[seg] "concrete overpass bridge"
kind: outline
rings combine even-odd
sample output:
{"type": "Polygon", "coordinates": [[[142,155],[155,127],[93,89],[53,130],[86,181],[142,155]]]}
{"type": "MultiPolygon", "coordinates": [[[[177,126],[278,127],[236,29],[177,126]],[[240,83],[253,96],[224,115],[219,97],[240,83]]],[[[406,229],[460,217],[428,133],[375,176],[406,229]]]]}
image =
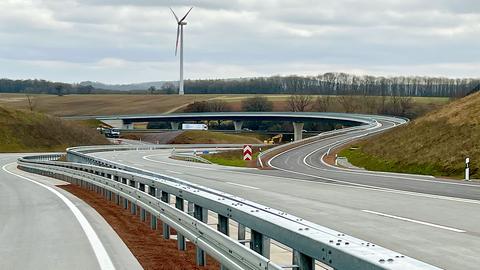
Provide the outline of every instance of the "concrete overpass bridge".
{"type": "Polygon", "coordinates": [[[218,112],[216,113],[190,113],[168,114],[138,115],[128,115],[98,116],[90,117],[101,121],[113,127],[124,129],[133,129],[133,123],[156,122],[170,122],[172,130],[178,130],[180,123],[191,121],[220,120],[228,120],[233,121],[234,125],[236,131],[241,131],[242,127],[244,121],[291,121],[294,129],[294,140],[298,140],[302,139],[302,132],[305,121],[312,121],[332,120],[341,121],[351,125],[362,125],[371,124],[377,122],[371,116],[367,115],[336,113],[317,113],[295,112],[218,112]]]}

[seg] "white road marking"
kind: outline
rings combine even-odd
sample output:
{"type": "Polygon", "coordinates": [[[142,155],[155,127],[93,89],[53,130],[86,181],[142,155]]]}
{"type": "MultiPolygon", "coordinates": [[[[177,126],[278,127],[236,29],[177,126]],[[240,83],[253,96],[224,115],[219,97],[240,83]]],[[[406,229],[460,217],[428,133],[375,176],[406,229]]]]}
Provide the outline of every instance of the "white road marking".
{"type": "Polygon", "coordinates": [[[362,212],[373,214],[380,216],[391,218],[414,223],[428,226],[442,229],[460,233],[465,233],[466,231],[459,229],[454,228],[445,226],[417,220],[401,217],[387,214],[368,210],[362,210],[362,212]]]}
{"type": "Polygon", "coordinates": [[[256,190],[259,190],[260,188],[250,186],[241,184],[239,184],[231,182],[226,182],[226,183],[233,185],[242,187],[256,190]]]}
{"type": "Polygon", "coordinates": [[[10,163],[2,167],[3,170],[8,173],[15,176],[28,181],[44,188],[51,192],[61,199],[71,211],[74,215],[88,239],[89,242],[94,252],[100,267],[103,270],[114,270],[115,268],[106,250],[98,236],[86,218],[76,206],[69,199],[59,192],[53,188],[29,178],[23,176],[12,172],[6,169],[6,167],[12,164],[17,164],[15,163],[10,163]]]}
{"type": "Polygon", "coordinates": [[[169,170],[164,170],[167,172],[177,174],[183,174],[183,173],[175,171],[169,170]]]}
{"type": "Polygon", "coordinates": [[[191,168],[214,171],[232,172],[237,174],[258,175],[263,177],[281,179],[287,181],[299,182],[323,185],[336,186],[346,188],[369,190],[373,191],[391,193],[410,196],[435,199],[480,205],[480,201],[478,200],[467,199],[422,193],[413,192],[391,189],[348,182],[346,182],[335,179],[324,177],[288,170],[273,166],[269,162],[269,166],[278,170],[314,178],[324,180],[336,182],[339,183],[328,183],[309,180],[290,178],[279,176],[274,176],[263,174],[259,174],[248,172],[231,171],[224,169],[210,167],[201,167],[183,164],[179,164],[150,159],[154,156],[160,156],[163,154],[155,154],[153,155],[143,156],[142,159],[153,162],[158,163],[175,166],[181,166],[191,168]]]}

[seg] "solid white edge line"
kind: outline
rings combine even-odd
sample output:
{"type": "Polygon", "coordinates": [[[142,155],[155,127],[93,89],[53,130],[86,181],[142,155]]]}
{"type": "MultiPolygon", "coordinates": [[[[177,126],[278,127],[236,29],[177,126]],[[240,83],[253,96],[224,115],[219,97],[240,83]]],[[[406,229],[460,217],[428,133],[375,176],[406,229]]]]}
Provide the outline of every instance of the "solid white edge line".
{"type": "Polygon", "coordinates": [[[241,184],[239,184],[232,182],[225,182],[231,185],[239,186],[241,187],[257,190],[261,189],[259,188],[250,186],[241,184]]]}
{"type": "Polygon", "coordinates": [[[15,163],[11,163],[3,166],[2,169],[6,172],[12,175],[28,181],[46,189],[54,194],[62,200],[65,204],[71,211],[79,223],[82,229],[87,237],[97,259],[99,265],[102,270],[115,270],[115,267],[111,259],[101,241],[91,225],[86,218],[78,208],[66,197],[58,191],[53,188],[29,178],[15,173],[10,171],[6,167],[15,163]]]}
{"type": "Polygon", "coordinates": [[[436,224],[431,223],[402,217],[397,216],[378,212],[367,210],[360,210],[363,212],[372,214],[384,217],[400,220],[409,222],[428,226],[437,228],[451,231],[459,233],[464,233],[467,231],[463,230],[454,228],[436,224]]]}

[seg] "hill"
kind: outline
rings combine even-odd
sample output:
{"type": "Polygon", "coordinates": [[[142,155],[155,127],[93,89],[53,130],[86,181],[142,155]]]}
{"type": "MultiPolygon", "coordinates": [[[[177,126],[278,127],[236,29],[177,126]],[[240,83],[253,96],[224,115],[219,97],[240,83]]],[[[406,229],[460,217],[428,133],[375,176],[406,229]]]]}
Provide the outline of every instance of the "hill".
{"type": "Polygon", "coordinates": [[[471,158],[471,178],[480,178],[480,93],[476,93],[450,103],[406,125],[357,143],[358,149],[351,148],[341,151],[340,155],[347,156],[352,163],[370,170],[378,170],[447,176],[459,178],[463,177],[466,157],[471,158]]]}
{"type": "Polygon", "coordinates": [[[17,110],[11,110],[0,107],[0,152],[29,152],[52,151],[64,151],[67,146],[88,145],[109,144],[109,141],[95,131],[79,124],[62,120],[54,117],[39,113],[17,110]]]}

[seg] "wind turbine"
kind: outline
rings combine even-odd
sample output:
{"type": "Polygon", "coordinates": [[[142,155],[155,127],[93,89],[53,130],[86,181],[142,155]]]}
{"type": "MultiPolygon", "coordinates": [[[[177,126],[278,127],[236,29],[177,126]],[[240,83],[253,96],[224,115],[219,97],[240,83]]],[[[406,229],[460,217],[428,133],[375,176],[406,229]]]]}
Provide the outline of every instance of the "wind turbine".
{"type": "Polygon", "coordinates": [[[175,55],[178,55],[177,54],[179,43],[180,40],[180,72],[179,91],[179,95],[184,95],[184,89],[183,68],[183,46],[184,42],[183,27],[188,23],[184,21],[189,14],[193,7],[191,7],[182,19],[179,20],[179,19],[173,10],[173,9],[170,8],[176,20],[178,25],[177,28],[177,35],[176,42],[175,55]]]}

